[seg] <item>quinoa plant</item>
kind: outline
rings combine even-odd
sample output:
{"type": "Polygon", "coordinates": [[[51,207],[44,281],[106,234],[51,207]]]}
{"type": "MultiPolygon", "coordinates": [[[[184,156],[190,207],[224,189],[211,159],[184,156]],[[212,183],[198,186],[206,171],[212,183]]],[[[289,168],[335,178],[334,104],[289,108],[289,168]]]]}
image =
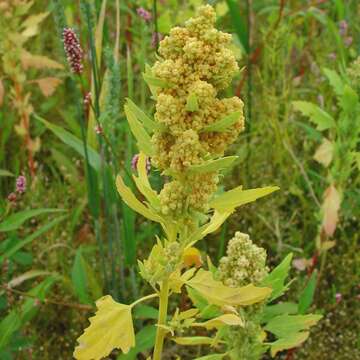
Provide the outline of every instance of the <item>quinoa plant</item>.
{"type": "Polygon", "coordinates": [[[119,175],[116,180],[117,189],[124,202],[131,208],[148,219],[160,224],[164,233],[162,237],[158,237],[147,259],[138,262],[140,274],[150,285],[154,292],[128,305],[115,302],[109,294],[96,301],[97,312],[90,320],[90,325],[79,338],[74,354],[75,359],[100,359],[109,355],[116,347],[126,354],[135,344],[135,333],[131,314],[134,307],[143,301],[158,298],[159,306],[156,337],[152,360],[162,359],[164,340],[168,338],[180,345],[208,345],[215,349],[210,352],[227,351],[216,354],[219,359],[230,356],[232,351],[225,346],[229,329],[244,326],[244,320],[239,309],[262,302],[272,294],[272,288],[281,292],[284,285],[277,273],[264,284],[255,287],[253,278],[246,278],[242,284],[229,284],[216,277],[216,269],[208,258],[208,266],[203,266],[201,255],[195,244],[207,235],[216,231],[239,206],[253,201],[278,189],[274,187],[245,190],[240,186],[225,192],[217,191],[221,170],[231,166],[236,156],[223,156],[228,146],[233,143],[244,128],[243,103],[238,97],[222,98],[221,91],[227,88],[239,68],[230,47],[231,36],[215,29],[215,12],[211,6],[199,7],[197,16],[187,21],[184,27],[175,27],[160,44],[158,61],[151,67],[147,67],[143,78],[149,86],[156,104],[154,119],[147,115],[128,98],[124,111],[140,151],[136,164],[137,174],[133,179],[144,200],[140,201],[119,175]],[[186,310],[175,307],[173,315],[169,317],[169,298],[176,297],[183,291],[187,292],[194,306],[186,310]],[[152,188],[147,172],[147,161],[150,157],[152,165],[163,174],[165,183],[159,193],[152,188]],[[193,336],[198,327],[208,329],[208,336],[193,336]]]}

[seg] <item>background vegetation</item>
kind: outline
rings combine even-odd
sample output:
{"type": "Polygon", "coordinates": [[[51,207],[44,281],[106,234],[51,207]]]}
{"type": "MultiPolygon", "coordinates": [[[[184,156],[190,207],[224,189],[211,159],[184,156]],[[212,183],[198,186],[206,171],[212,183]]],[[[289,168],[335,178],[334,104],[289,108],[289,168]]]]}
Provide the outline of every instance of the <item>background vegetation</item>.
{"type": "MultiPolygon", "coordinates": [[[[166,35],[171,27],[185,21],[203,1],[137,1],[93,0],[13,1],[1,0],[0,8],[0,192],[0,359],[70,359],[77,338],[86,324],[96,299],[107,293],[126,304],[147,291],[138,274],[136,257],[145,258],[159,229],[138,216],[121,201],[114,188],[115,176],[119,171],[131,186],[131,161],[136,151],[123,111],[124,100],[129,97],[150,115],[154,105],[142,76],[146,65],[155,62],[158,39],[166,35]],[[84,53],[84,72],[80,80],[70,72],[63,52],[62,31],[65,26],[73,27],[79,36],[84,53]],[[136,11],[141,7],[150,12],[149,18],[136,11]]],[[[266,249],[273,265],[290,252],[294,253],[293,274],[296,279],[288,296],[290,300],[302,292],[314,270],[318,271],[314,308],[323,313],[324,318],[314,330],[309,340],[299,349],[276,355],[280,359],[354,359],[360,356],[360,306],[358,224],[360,212],[358,133],[360,114],[356,92],[360,90],[360,65],[356,61],[360,51],[360,4],[355,0],[258,0],[236,1],[211,1],[218,14],[218,28],[234,34],[233,47],[242,70],[227,93],[239,95],[245,102],[247,128],[230,151],[240,157],[226,178],[226,189],[241,183],[247,189],[273,184],[282,188],[275,195],[242,208],[231,221],[205,243],[200,244],[215,260],[223,256],[227,241],[236,230],[248,232],[254,241],[266,249]],[[340,102],[335,83],[339,79],[350,83],[355,93],[346,94],[347,102],[340,102]],[[326,126],[326,115],[320,114],[299,101],[312,102],[336,120],[337,127],[326,126]],[[339,197],[333,194],[331,186],[335,186],[339,197]]],[[[154,340],[154,327],[141,319],[158,316],[152,307],[142,306],[135,315],[137,329],[142,329],[140,345],[132,354],[117,359],[144,359],[154,340]]],[[[151,170],[152,183],[161,185],[158,172],[151,170]]],[[[168,359],[179,350],[172,348],[168,355],[168,359]]]]}

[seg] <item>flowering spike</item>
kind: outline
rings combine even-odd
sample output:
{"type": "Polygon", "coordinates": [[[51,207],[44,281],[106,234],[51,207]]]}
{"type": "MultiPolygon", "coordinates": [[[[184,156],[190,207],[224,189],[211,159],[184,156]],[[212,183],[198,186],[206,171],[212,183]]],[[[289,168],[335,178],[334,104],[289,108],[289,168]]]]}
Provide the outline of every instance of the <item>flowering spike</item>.
{"type": "Polygon", "coordinates": [[[68,62],[72,72],[75,74],[81,74],[83,70],[83,66],[82,62],[83,58],[83,51],[81,47],[77,36],[75,32],[72,28],[65,28],[63,31],[63,36],[64,48],[68,62]]]}

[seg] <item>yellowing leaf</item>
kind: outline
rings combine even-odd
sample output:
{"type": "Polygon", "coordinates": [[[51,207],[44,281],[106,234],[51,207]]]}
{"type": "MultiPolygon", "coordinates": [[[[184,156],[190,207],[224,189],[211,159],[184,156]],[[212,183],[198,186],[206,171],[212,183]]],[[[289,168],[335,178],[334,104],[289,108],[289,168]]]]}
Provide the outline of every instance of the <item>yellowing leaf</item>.
{"type": "Polygon", "coordinates": [[[33,26],[26,28],[21,34],[21,36],[25,38],[29,38],[34,36],[38,34],[39,33],[39,29],[38,26],[33,26]]]}
{"type": "Polygon", "coordinates": [[[322,251],[326,251],[332,248],[336,245],[336,241],[325,241],[320,244],[320,249],[318,250],[322,251]]]}
{"type": "Polygon", "coordinates": [[[131,131],[136,139],[137,140],[137,144],[140,150],[149,156],[152,156],[153,151],[152,146],[151,139],[149,135],[146,131],[142,123],[138,120],[136,116],[128,105],[125,105],[124,108],[125,112],[131,131]]]}
{"type": "Polygon", "coordinates": [[[195,265],[196,267],[200,267],[202,264],[201,254],[199,250],[198,249],[194,247],[190,247],[190,248],[185,249],[183,255],[183,261],[184,265],[189,267],[195,265]]]}
{"type": "Polygon", "coordinates": [[[127,187],[123,181],[121,176],[119,174],[116,179],[116,186],[119,193],[125,203],[132,209],[147,218],[153,221],[159,222],[161,223],[162,222],[162,218],[152,211],[142,203],[138,200],[131,190],[127,187]]]}
{"type": "Polygon", "coordinates": [[[181,289],[184,284],[193,276],[196,270],[196,268],[192,268],[181,274],[180,270],[177,270],[172,273],[169,278],[169,285],[172,291],[176,293],[181,293],[181,289]]]}
{"type": "Polygon", "coordinates": [[[275,186],[273,187],[255,188],[257,189],[242,190],[242,187],[240,186],[224,193],[214,199],[210,202],[210,206],[214,208],[220,212],[232,211],[236,208],[247,203],[252,202],[273,192],[279,190],[279,187],[275,186]]]}
{"type": "Polygon", "coordinates": [[[234,314],[225,314],[220,316],[201,323],[193,323],[192,326],[199,327],[204,327],[209,330],[215,328],[219,328],[225,325],[234,326],[243,326],[244,324],[241,318],[238,316],[234,314]]]}
{"type": "Polygon", "coordinates": [[[330,185],[325,191],[324,196],[324,201],[322,207],[323,214],[323,218],[322,227],[328,236],[332,236],[335,232],[338,221],[338,213],[340,209],[341,201],[341,197],[334,185],[330,185]]]}
{"type": "Polygon", "coordinates": [[[236,306],[241,306],[250,305],[262,301],[268,296],[269,296],[272,290],[266,287],[256,287],[252,284],[238,288],[231,288],[224,285],[220,281],[214,280],[211,272],[200,269],[197,273],[191,280],[187,281],[187,285],[198,291],[202,296],[206,298],[209,303],[221,306],[227,305],[236,306]]]}
{"type": "Polygon", "coordinates": [[[217,211],[215,211],[209,222],[201,227],[189,237],[189,243],[188,247],[190,247],[196,243],[199,240],[203,238],[207,235],[219,229],[220,227],[231,214],[232,212],[233,211],[221,213],[217,211]]]}
{"type": "Polygon", "coordinates": [[[23,51],[21,55],[21,62],[24,69],[26,70],[29,68],[41,69],[45,68],[50,69],[64,69],[63,65],[53,60],[52,60],[45,56],[35,55],[28,53],[30,52],[23,51]]]}
{"type": "Polygon", "coordinates": [[[332,160],[333,156],[333,143],[328,140],[325,137],[321,145],[319,146],[314,155],[314,159],[321,164],[326,167],[328,167],[332,160]]]}
{"type": "Polygon", "coordinates": [[[198,314],[199,310],[194,308],[181,312],[177,315],[177,319],[179,320],[183,320],[187,319],[192,318],[198,314]]]}
{"type": "Polygon", "coordinates": [[[54,77],[47,77],[45,78],[39,79],[32,81],[37,83],[43,95],[47,97],[52,95],[55,91],[58,85],[62,83],[62,80],[59,79],[54,77]]]}
{"type": "Polygon", "coordinates": [[[39,151],[41,146],[41,141],[39,137],[34,138],[36,139],[29,139],[26,147],[30,152],[35,153],[39,151]]]}
{"type": "Polygon", "coordinates": [[[35,15],[29,16],[21,25],[22,29],[23,28],[33,27],[39,25],[49,14],[49,12],[44,12],[35,15]]]}
{"type": "Polygon", "coordinates": [[[90,325],[78,339],[79,344],[76,348],[73,355],[78,360],[99,360],[109,355],[113,349],[119,348],[126,354],[131,347],[135,346],[135,337],[131,313],[131,306],[117,303],[108,295],[99,299],[96,303],[98,309],[95,315],[90,320],[90,325]]]}
{"type": "Polygon", "coordinates": [[[141,152],[139,155],[139,158],[137,164],[137,168],[139,176],[140,177],[137,177],[133,175],[133,178],[139,191],[144,195],[151,205],[155,208],[159,208],[160,206],[160,200],[157,195],[157,194],[152,188],[148,179],[147,170],[147,163],[146,165],[147,159],[145,154],[141,152]]]}
{"type": "Polygon", "coordinates": [[[275,357],[278,352],[284,350],[293,348],[297,347],[303,343],[308,337],[309,336],[309,332],[300,332],[298,333],[289,334],[286,338],[282,338],[270,344],[271,346],[271,357],[275,357]]]}

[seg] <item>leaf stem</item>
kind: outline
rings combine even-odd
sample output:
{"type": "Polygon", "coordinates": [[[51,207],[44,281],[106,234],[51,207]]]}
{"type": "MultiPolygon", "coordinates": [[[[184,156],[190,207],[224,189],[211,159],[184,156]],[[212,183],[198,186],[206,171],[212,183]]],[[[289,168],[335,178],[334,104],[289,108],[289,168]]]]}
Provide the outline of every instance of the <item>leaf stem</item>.
{"type": "Polygon", "coordinates": [[[159,296],[157,293],[153,293],[155,294],[151,294],[143,297],[135,301],[131,304],[131,307],[133,307],[142,302],[159,296]]]}
{"type": "Polygon", "coordinates": [[[156,338],[153,356],[153,360],[161,360],[161,356],[163,347],[164,340],[166,331],[160,325],[165,325],[166,321],[168,305],[169,285],[169,280],[163,280],[161,287],[159,303],[159,316],[158,318],[156,338]]]}

